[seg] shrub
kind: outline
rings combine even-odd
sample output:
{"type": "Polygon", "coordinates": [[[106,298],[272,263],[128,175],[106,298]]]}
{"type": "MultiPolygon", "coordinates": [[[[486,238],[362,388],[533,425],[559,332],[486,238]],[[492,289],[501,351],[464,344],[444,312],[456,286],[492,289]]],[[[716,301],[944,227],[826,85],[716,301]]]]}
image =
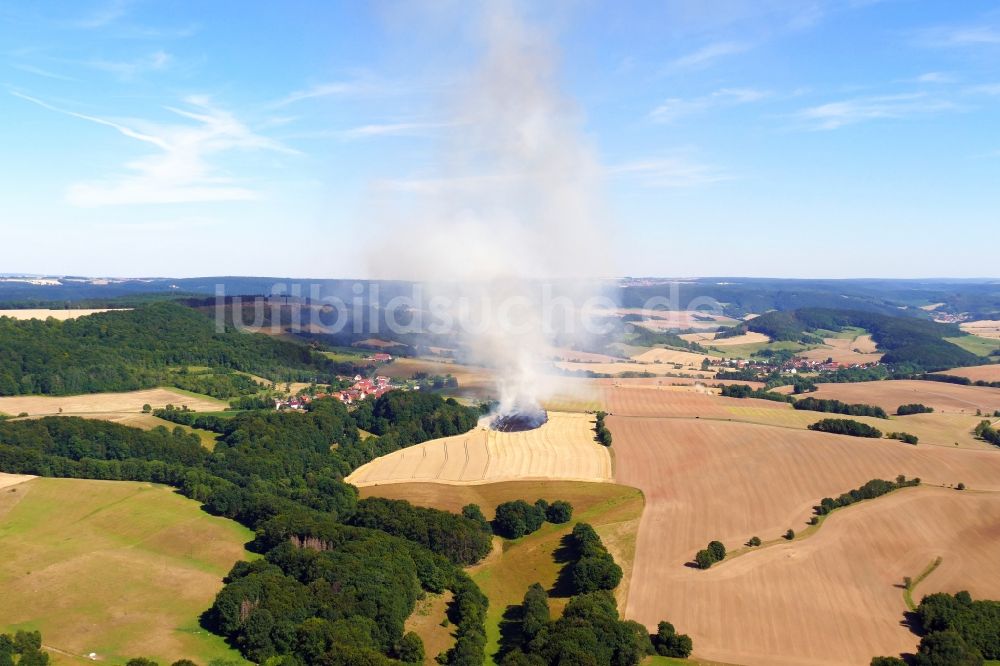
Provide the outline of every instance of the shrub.
{"type": "Polygon", "coordinates": [[[761,545],[762,541],[758,536],[752,536],[747,543],[752,547],[757,547],[761,545]]]}
{"type": "Polygon", "coordinates": [[[784,538],[789,541],[794,539],[795,537],[795,533],[793,529],[789,528],[784,535],[784,538]]]}
{"type": "Polygon", "coordinates": [[[700,569],[709,569],[716,561],[709,550],[704,549],[697,552],[695,556],[695,561],[700,569]]]}
{"type": "Polygon", "coordinates": [[[657,654],[667,657],[681,658],[685,658],[689,657],[693,647],[692,639],[685,634],[678,634],[672,624],[662,620],[658,625],[657,633],[652,636],[652,642],[657,654]]]}
{"type": "Polygon", "coordinates": [[[715,561],[720,561],[724,559],[726,555],[726,550],[724,545],[718,541],[713,541],[708,544],[707,549],[711,554],[715,561]]]}
{"type": "Polygon", "coordinates": [[[571,520],[573,512],[573,508],[570,503],[562,500],[555,500],[548,508],[546,512],[546,519],[550,522],[556,524],[564,524],[571,520]]]}
{"type": "Polygon", "coordinates": [[[501,504],[497,507],[493,525],[494,533],[509,539],[515,539],[534,532],[539,529],[545,520],[545,512],[536,505],[530,504],[523,500],[515,500],[501,504]]]}
{"type": "Polygon", "coordinates": [[[934,411],[933,407],[929,407],[919,403],[912,403],[899,406],[896,411],[897,415],[902,416],[923,413],[930,413],[934,411]]]}
{"type": "Polygon", "coordinates": [[[891,432],[886,435],[887,438],[901,441],[908,444],[915,445],[917,444],[919,440],[917,436],[904,432],[891,432]]]}

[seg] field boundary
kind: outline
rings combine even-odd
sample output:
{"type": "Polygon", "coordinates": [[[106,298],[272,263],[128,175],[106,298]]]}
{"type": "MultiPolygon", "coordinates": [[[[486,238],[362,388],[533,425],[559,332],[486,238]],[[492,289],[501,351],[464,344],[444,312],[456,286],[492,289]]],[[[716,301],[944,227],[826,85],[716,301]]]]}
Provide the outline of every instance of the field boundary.
{"type": "Polygon", "coordinates": [[[919,574],[917,578],[911,580],[908,585],[905,585],[903,595],[907,608],[911,611],[916,611],[917,607],[913,600],[912,594],[918,585],[938,568],[943,561],[943,557],[938,556],[919,574]]]}

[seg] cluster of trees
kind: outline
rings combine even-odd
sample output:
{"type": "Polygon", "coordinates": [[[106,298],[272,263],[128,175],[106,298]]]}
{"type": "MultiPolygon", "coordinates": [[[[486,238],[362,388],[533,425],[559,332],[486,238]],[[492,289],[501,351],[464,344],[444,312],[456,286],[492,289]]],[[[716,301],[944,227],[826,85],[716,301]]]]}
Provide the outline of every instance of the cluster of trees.
{"type": "Polygon", "coordinates": [[[849,404],[838,400],[828,399],[819,399],[812,397],[807,397],[795,401],[793,405],[794,409],[858,416],[862,416],[889,419],[883,408],[878,406],[863,404],[849,404]]]}
{"type": "Polygon", "coordinates": [[[873,438],[882,438],[882,432],[872,426],[856,421],[849,419],[823,419],[808,426],[808,429],[816,431],[860,437],[873,438]]]}
{"type": "Polygon", "coordinates": [[[890,432],[886,434],[887,438],[901,441],[908,444],[915,445],[919,443],[919,438],[915,435],[905,432],[890,432]]]}
{"type": "Polygon", "coordinates": [[[170,373],[168,380],[169,384],[181,389],[221,399],[253,395],[265,388],[262,384],[243,374],[225,369],[211,369],[200,372],[190,372],[186,366],[175,372],[170,373]]]}
{"type": "Polygon", "coordinates": [[[591,525],[577,522],[570,536],[570,542],[575,558],[568,567],[568,579],[575,595],[602,590],[613,590],[620,583],[623,573],[621,567],[616,563],[591,525]]]}
{"type": "Polygon", "coordinates": [[[741,398],[755,398],[781,402],[795,403],[795,398],[763,389],[754,389],[748,385],[742,384],[732,384],[721,386],[721,395],[726,397],[741,398]]]}
{"type": "Polygon", "coordinates": [[[717,562],[722,561],[726,555],[725,545],[718,541],[711,541],[706,548],[697,552],[695,556],[695,563],[702,569],[707,569],[717,562]]]}
{"type": "Polygon", "coordinates": [[[984,419],[975,427],[974,431],[975,435],[992,444],[1000,447],[1000,431],[993,427],[990,421],[984,419]]]}
{"type": "Polygon", "coordinates": [[[184,406],[178,407],[169,404],[162,408],[153,409],[152,414],[161,419],[199,429],[220,433],[225,432],[225,427],[230,418],[209,414],[201,414],[184,406]]]}
{"type": "MultiPolygon", "coordinates": [[[[919,621],[926,634],[922,637],[917,652],[909,663],[913,666],[982,666],[986,659],[993,660],[1000,659],[1000,602],[987,600],[973,600],[969,592],[961,591],[952,596],[945,593],[936,593],[924,597],[916,611],[919,621]]],[[[871,660],[871,666],[906,666],[907,662],[897,657],[876,657],[871,660]]]]}
{"type": "MultiPolygon", "coordinates": [[[[660,622],[656,633],[651,636],[643,625],[633,621],[622,621],[612,591],[617,582],[609,588],[578,592],[569,601],[559,619],[552,621],[546,591],[537,582],[529,587],[520,606],[511,610],[518,630],[505,632],[501,663],[505,666],[534,666],[582,664],[597,666],[636,666],[648,656],[654,654],[683,658],[691,655],[692,641],[687,635],[678,634],[670,622],[660,622]]],[[[588,524],[578,532],[579,524],[574,529],[574,540],[579,537],[591,545],[597,537],[588,524]]]]}
{"type": "Polygon", "coordinates": [[[973,600],[968,592],[962,591],[952,596],[944,593],[931,594],[923,598],[916,611],[926,632],[956,632],[969,648],[979,651],[984,659],[1000,659],[1000,602],[989,600],[973,600]]]}
{"type": "Polygon", "coordinates": [[[611,446],[613,438],[605,423],[606,412],[602,411],[596,411],[596,417],[595,428],[596,440],[601,444],[605,446],[611,446]]]}
{"type": "MultiPolygon", "coordinates": [[[[524,500],[519,499],[502,503],[496,507],[494,520],[492,524],[492,532],[509,539],[515,539],[537,531],[545,521],[557,524],[568,523],[572,516],[573,508],[571,504],[562,500],[556,500],[550,504],[545,499],[538,499],[534,504],[530,504],[524,500]]],[[[473,504],[462,509],[464,514],[467,508],[471,513],[473,506],[477,512],[479,508],[473,504]]]]}
{"type": "Polygon", "coordinates": [[[932,413],[935,408],[918,403],[912,403],[899,406],[896,411],[896,415],[901,416],[924,413],[932,413]]]}
{"type": "Polygon", "coordinates": [[[233,329],[217,332],[213,320],[198,312],[174,303],[159,302],[140,306],[132,310],[101,313],[66,321],[17,320],[0,316],[0,395],[39,394],[57,395],[142,389],[164,384],[171,384],[220,392],[249,390],[249,386],[232,376],[221,379],[172,371],[178,366],[205,366],[210,368],[245,372],[283,381],[330,381],[339,373],[352,373],[358,369],[354,364],[334,362],[306,346],[263,335],[244,334],[233,329]]]}
{"type": "Polygon", "coordinates": [[[47,666],[50,661],[49,654],[42,650],[42,640],[40,632],[19,630],[13,634],[0,634],[0,666],[47,666]]]}
{"type": "Polygon", "coordinates": [[[389,534],[402,537],[425,546],[432,552],[446,557],[456,564],[469,565],[479,561],[490,552],[492,545],[490,534],[484,531],[478,522],[464,516],[421,507],[416,507],[405,501],[372,497],[358,501],[355,510],[348,523],[355,526],[382,530],[389,534]]]}
{"type": "MultiPolygon", "coordinates": [[[[972,380],[967,377],[937,373],[928,373],[920,376],[919,379],[964,385],[970,385],[996,388],[1000,388],[1000,381],[972,380]]],[[[1000,350],[995,350],[992,355],[1000,355],[1000,350]]]]}
{"type": "Polygon", "coordinates": [[[836,499],[827,497],[822,499],[819,505],[814,507],[815,513],[819,516],[825,515],[838,508],[851,505],[856,502],[876,498],[900,488],[916,486],[920,484],[920,478],[908,479],[903,475],[898,475],[894,482],[880,479],[872,479],[858,488],[842,494],[836,499]]]}
{"type": "Polygon", "coordinates": [[[380,436],[392,434],[406,445],[431,439],[461,434],[475,427],[479,417],[478,410],[462,407],[454,398],[443,399],[434,393],[392,391],[373,401],[367,400],[360,402],[352,414],[359,428],[380,436]]]}
{"type": "Polygon", "coordinates": [[[375,401],[370,414],[379,414],[380,436],[360,440],[357,421],[339,401],[315,400],[306,413],[246,412],[211,424],[221,432],[213,452],[204,451],[193,435],[161,428],[146,432],[112,423],[60,417],[0,423],[0,470],[44,475],[152,481],[172,485],[213,513],[238,520],[256,532],[253,548],[265,556],[256,562],[236,564],[206,619],[213,630],[229,639],[250,660],[262,662],[272,657],[291,657],[303,663],[387,663],[412,657],[422,650],[413,636],[407,638],[402,626],[422,591],[453,591],[452,616],[461,636],[445,662],[471,666],[483,663],[485,598],[458,566],[474,562],[489,550],[489,538],[475,520],[431,509],[417,509],[404,502],[358,501],[356,488],[344,483],[342,477],[371,458],[424,440],[457,423],[476,424],[477,411],[440,398],[414,393],[386,394],[375,401]]]}

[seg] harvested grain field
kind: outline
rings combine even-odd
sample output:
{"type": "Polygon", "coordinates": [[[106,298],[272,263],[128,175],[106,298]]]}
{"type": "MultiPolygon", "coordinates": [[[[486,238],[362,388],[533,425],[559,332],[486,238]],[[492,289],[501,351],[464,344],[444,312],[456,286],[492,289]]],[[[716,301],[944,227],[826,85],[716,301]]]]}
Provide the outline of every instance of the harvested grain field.
{"type": "Polygon", "coordinates": [[[765,344],[770,342],[769,336],[756,332],[749,331],[737,336],[719,338],[715,332],[682,334],[679,337],[689,342],[693,342],[704,346],[719,347],[723,348],[729,346],[751,344],[765,344]]]}
{"type": "MultiPolygon", "coordinates": [[[[866,440],[780,427],[704,420],[611,416],[607,422],[615,437],[617,482],[640,488],[646,497],[626,615],[652,627],[664,616],[694,638],[697,657],[743,664],[865,664],[872,656],[915,649],[918,638],[899,626],[904,608],[900,590],[891,586],[905,575],[916,575],[939,550],[956,561],[953,583],[996,595],[1000,589],[987,590],[989,570],[979,568],[1000,553],[1000,456],[991,451],[951,450],[939,447],[914,447],[887,440],[866,440]],[[840,494],[875,477],[893,478],[898,474],[921,477],[931,484],[953,484],[961,481],[980,492],[926,489],[898,492],[899,496],[935,493],[920,516],[909,508],[898,511],[883,530],[846,528],[851,537],[838,537],[837,522],[870,506],[862,504],[834,514],[812,538],[764,548],[703,572],[687,566],[696,551],[715,538],[733,550],[755,534],[767,542],[790,528],[802,529],[819,499],[840,494]]],[[[871,508],[894,497],[870,501],[871,508]]]]}
{"type": "Polygon", "coordinates": [[[965,377],[973,381],[978,381],[995,382],[1000,381],[1000,364],[989,364],[985,365],[955,368],[944,371],[940,374],[965,377]]]}
{"type": "Polygon", "coordinates": [[[615,376],[625,373],[647,373],[652,375],[663,376],[682,372],[687,374],[709,378],[714,376],[714,372],[701,372],[697,365],[689,364],[679,371],[672,362],[651,363],[629,362],[601,363],[581,363],[560,361],[554,364],[558,369],[569,372],[590,372],[604,375],[615,376]]]}
{"type": "Polygon", "coordinates": [[[822,346],[796,353],[807,360],[824,361],[831,358],[833,362],[847,365],[858,364],[865,364],[877,362],[882,358],[883,354],[877,350],[875,344],[870,335],[865,334],[852,338],[825,338],[822,346]]]}
{"type": "Polygon", "coordinates": [[[37,477],[31,475],[15,474],[0,472],[0,489],[2,489],[16,485],[30,480],[37,477]]]}
{"type": "Polygon", "coordinates": [[[976,321],[965,322],[960,325],[961,330],[967,333],[981,337],[987,338],[1000,339],[1000,320],[978,320],[976,321]]]}
{"type": "Polygon", "coordinates": [[[40,629],[54,664],[94,663],[84,655],[94,652],[101,663],[120,664],[140,654],[164,664],[184,657],[205,664],[217,659],[244,664],[238,652],[199,625],[199,615],[211,605],[224,577],[237,560],[252,557],[242,546],[253,534],[237,523],[202,512],[197,501],[186,499],[169,488],[145,483],[67,479],[36,478],[4,490],[0,498],[0,581],[4,602],[0,607],[0,633],[26,627],[40,629]]]}
{"type": "Polygon", "coordinates": [[[383,456],[355,470],[345,481],[360,487],[382,484],[420,481],[459,484],[475,484],[520,479],[554,479],[604,482],[612,479],[612,465],[608,449],[594,442],[593,417],[588,414],[549,412],[549,421],[540,428],[524,432],[500,433],[482,426],[462,435],[434,440],[383,456]]]}
{"type": "MultiPolygon", "coordinates": [[[[808,395],[822,399],[836,399],[850,403],[876,404],[892,414],[901,404],[920,403],[932,407],[937,411],[975,414],[977,409],[990,413],[1000,408],[1000,389],[915,380],[887,380],[883,381],[852,383],[823,383],[818,385],[818,390],[808,395]]],[[[790,392],[790,387],[781,387],[781,392],[790,392]]]]}
{"type": "Polygon", "coordinates": [[[38,319],[41,320],[52,318],[57,320],[64,321],[94,314],[113,311],[109,309],[5,309],[0,311],[0,317],[9,317],[20,320],[38,319]]]}
{"type": "Polygon", "coordinates": [[[178,406],[185,405],[196,411],[218,411],[226,408],[228,404],[217,399],[168,388],[158,388],[121,393],[100,393],[69,396],[18,396],[0,397],[0,413],[15,415],[26,413],[31,416],[52,415],[78,415],[82,416],[125,412],[140,413],[144,404],[149,404],[153,408],[161,408],[168,404],[178,406]]]}
{"type": "Polygon", "coordinates": [[[612,363],[625,360],[622,358],[606,354],[580,351],[566,348],[552,348],[547,354],[554,359],[562,361],[569,361],[583,363],[612,363]]]}
{"type": "Polygon", "coordinates": [[[633,360],[645,364],[654,364],[658,363],[667,364],[678,364],[690,367],[695,367],[700,368],[701,364],[708,356],[706,355],[687,351],[661,348],[653,348],[639,354],[632,356],[633,360]]]}

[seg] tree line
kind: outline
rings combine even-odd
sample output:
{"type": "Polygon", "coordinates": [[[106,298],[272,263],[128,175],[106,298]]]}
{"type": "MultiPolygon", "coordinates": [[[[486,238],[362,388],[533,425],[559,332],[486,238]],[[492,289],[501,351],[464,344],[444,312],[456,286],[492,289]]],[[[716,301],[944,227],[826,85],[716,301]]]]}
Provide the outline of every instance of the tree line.
{"type": "Polygon", "coordinates": [[[595,415],[596,418],[594,427],[596,439],[599,443],[607,447],[611,447],[613,440],[612,434],[605,424],[605,418],[608,414],[603,411],[597,411],[595,415]]]}
{"type": "Polygon", "coordinates": [[[793,404],[794,409],[858,416],[865,416],[885,419],[889,418],[884,409],[878,406],[865,404],[849,404],[835,399],[819,399],[812,397],[797,399],[793,404]]]}
{"type": "Polygon", "coordinates": [[[876,498],[901,488],[919,486],[921,478],[907,479],[904,475],[900,475],[893,481],[878,479],[872,479],[856,489],[851,490],[835,498],[826,497],[822,499],[818,505],[814,506],[814,511],[817,516],[824,516],[836,509],[844,507],[860,501],[876,498]]]}
{"type": "Polygon", "coordinates": [[[882,432],[872,426],[856,421],[849,419],[834,419],[828,418],[809,425],[807,429],[815,431],[869,438],[882,438],[882,432]]]}

